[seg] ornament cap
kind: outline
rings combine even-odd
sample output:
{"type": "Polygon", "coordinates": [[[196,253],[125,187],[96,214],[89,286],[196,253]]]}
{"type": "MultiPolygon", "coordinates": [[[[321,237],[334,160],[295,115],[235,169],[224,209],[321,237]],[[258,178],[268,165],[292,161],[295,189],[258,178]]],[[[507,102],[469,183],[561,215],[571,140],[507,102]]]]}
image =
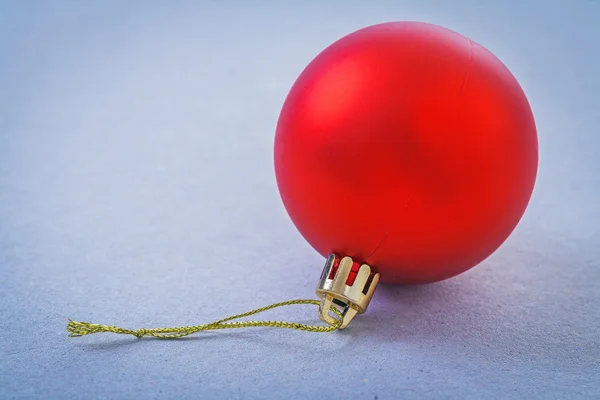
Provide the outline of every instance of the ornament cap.
{"type": "Polygon", "coordinates": [[[371,267],[364,263],[357,268],[353,268],[355,264],[351,257],[345,256],[338,262],[335,254],[330,254],[327,259],[316,292],[320,299],[319,316],[325,323],[334,324],[338,322],[330,313],[331,306],[339,307],[343,317],[340,329],[345,328],[357,314],[365,313],[379,281],[380,274],[372,272],[371,267]]]}

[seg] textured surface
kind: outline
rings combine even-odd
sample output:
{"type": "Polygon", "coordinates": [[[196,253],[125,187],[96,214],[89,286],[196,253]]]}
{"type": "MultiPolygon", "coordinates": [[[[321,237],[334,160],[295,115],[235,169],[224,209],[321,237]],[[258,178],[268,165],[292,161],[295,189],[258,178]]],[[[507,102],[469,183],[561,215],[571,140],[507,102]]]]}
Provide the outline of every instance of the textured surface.
{"type": "MultiPolygon", "coordinates": [[[[252,7],[226,1],[219,6],[178,2],[177,6],[127,6],[113,1],[90,7],[91,2],[0,2],[0,398],[324,398],[568,398],[600,397],[600,186],[598,152],[600,89],[598,46],[600,7],[595,1],[562,1],[451,2],[414,1],[397,2],[305,2],[302,6],[268,1],[252,7]],[[202,323],[285,299],[312,297],[323,261],[298,235],[285,213],[276,190],[272,161],[273,130],[285,94],[306,63],[333,40],[364,25],[395,19],[423,20],[445,25],[477,40],[498,55],[511,69],[528,95],[538,123],[541,156],[538,184],[526,216],[506,245],[480,266],[452,280],[421,287],[380,287],[369,311],[346,331],[327,334],[263,329],[208,333],[180,341],[140,340],[106,334],[75,339],[66,339],[66,317],[133,328],[202,323]]],[[[296,306],[286,311],[273,311],[266,317],[313,322],[315,309],[296,306]]]]}

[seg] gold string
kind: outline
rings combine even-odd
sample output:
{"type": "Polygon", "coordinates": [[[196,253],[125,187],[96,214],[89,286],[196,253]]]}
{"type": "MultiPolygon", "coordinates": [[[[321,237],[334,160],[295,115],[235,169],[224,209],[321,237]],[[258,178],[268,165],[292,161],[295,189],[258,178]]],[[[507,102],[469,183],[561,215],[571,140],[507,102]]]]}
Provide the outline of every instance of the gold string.
{"type": "Polygon", "coordinates": [[[291,305],[305,304],[318,305],[321,303],[317,300],[290,300],[277,303],[251,311],[226,318],[210,323],[201,325],[165,328],[155,328],[131,330],[114,326],[95,324],[87,322],[80,322],[69,320],[67,327],[69,333],[69,337],[77,337],[96,333],[109,332],[119,334],[129,334],[141,338],[145,336],[150,336],[161,339],[173,339],[187,336],[202,331],[225,329],[257,327],[271,327],[293,329],[314,332],[331,332],[337,330],[340,326],[343,318],[341,312],[332,305],[331,310],[338,318],[334,324],[326,325],[310,325],[292,322],[274,321],[251,321],[229,322],[231,321],[260,313],[279,307],[291,305]]]}

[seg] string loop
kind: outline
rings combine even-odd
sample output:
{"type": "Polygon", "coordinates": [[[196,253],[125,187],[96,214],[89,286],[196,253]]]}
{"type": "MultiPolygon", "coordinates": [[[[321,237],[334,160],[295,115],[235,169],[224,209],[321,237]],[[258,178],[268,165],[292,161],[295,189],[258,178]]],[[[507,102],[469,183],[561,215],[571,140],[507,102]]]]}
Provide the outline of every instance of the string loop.
{"type": "Polygon", "coordinates": [[[149,336],[161,339],[174,339],[186,336],[202,331],[225,329],[260,327],[270,327],[292,329],[313,332],[331,332],[340,328],[343,317],[340,311],[335,307],[331,305],[331,310],[337,317],[333,323],[326,325],[311,325],[293,322],[275,321],[244,321],[232,322],[232,321],[267,311],[276,308],[291,305],[298,305],[307,304],[319,306],[320,301],[316,300],[289,300],[253,310],[245,313],[239,314],[210,323],[201,325],[166,328],[143,328],[135,330],[126,329],[115,326],[95,324],[88,322],[80,322],[69,319],[67,330],[69,333],[69,337],[77,337],[91,334],[107,332],[118,334],[132,335],[140,339],[145,336],[149,336]]]}

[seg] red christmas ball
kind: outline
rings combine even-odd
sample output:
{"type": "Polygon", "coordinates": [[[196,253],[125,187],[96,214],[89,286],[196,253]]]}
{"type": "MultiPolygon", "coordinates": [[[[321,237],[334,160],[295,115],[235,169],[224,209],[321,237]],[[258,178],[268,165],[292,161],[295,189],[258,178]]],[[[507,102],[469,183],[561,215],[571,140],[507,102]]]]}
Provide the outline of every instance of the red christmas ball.
{"type": "Polygon", "coordinates": [[[343,37],[320,53],[299,76],[286,99],[278,121],[274,152],[276,178],[284,205],[300,233],[323,256],[333,253],[367,263],[380,273],[382,282],[401,284],[427,283],[446,279],[468,270],[488,257],[507,239],[522,217],[532,193],[537,173],[538,151],[536,128],[530,105],[518,82],[504,64],[484,47],[453,31],[432,24],[413,22],[391,22],[368,27],[343,37]]]}

